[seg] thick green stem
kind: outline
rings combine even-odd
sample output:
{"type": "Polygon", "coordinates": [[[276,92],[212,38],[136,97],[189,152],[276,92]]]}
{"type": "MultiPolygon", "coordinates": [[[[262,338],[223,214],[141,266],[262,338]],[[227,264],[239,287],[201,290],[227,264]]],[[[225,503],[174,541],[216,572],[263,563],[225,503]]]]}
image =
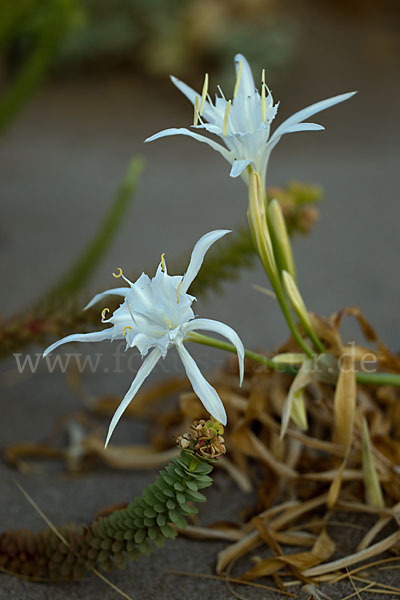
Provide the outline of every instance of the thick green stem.
{"type": "MultiPolygon", "coordinates": [[[[372,373],[356,372],[356,379],[358,383],[366,385],[390,385],[400,387],[400,375],[393,373],[372,373]]],[[[249,350],[245,350],[245,356],[249,359],[273,369],[292,375],[296,375],[299,370],[291,366],[282,364],[274,361],[274,360],[257,353],[249,350]]],[[[192,332],[187,336],[187,340],[204,345],[221,349],[233,353],[237,353],[235,346],[217,339],[196,332],[192,332]]]]}

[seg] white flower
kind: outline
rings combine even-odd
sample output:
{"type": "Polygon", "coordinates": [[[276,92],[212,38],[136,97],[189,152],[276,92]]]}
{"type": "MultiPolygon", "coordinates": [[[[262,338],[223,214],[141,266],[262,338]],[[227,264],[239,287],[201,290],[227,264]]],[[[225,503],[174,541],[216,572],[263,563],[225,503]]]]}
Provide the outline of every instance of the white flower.
{"type": "Polygon", "coordinates": [[[210,414],[225,426],[227,420],[224,406],[216,391],[202,375],[196,363],[183,344],[189,333],[198,330],[213,331],[228,338],[236,348],[239,362],[240,384],[242,383],[244,364],[244,347],[239,337],[233,329],[223,323],[208,319],[196,318],[191,307],[195,298],[186,292],[195,278],[203,262],[204,256],[213,243],[229,232],[228,230],[217,230],[206,234],[197,242],[193,250],[188,268],[184,276],[169,276],[163,254],[155,276],[151,280],[144,272],[135,283],[130,282],[122,273],[121,268],[115,277],[122,277],[130,286],[107,290],[95,296],[84,309],[89,308],[109,294],[124,296],[124,301],[110,318],[106,318],[107,308],[102,310],[102,322],[109,323],[113,326],[94,333],[70,335],[54,343],[45,350],[44,357],[62,344],[69,342],[80,342],[125,339],[128,347],[137,347],[143,357],[148,354],[138,371],[131,386],[111,420],[106,440],[106,446],[121,416],[145,380],[154,368],[161,357],[165,357],[172,344],[176,347],[194,391],[210,414]]]}
{"type": "Polygon", "coordinates": [[[219,86],[220,98],[217,94],[214,105],[208,93],[208,75],[206,75],[201,96],[184,83],[172,76],[171,80],[175,85],[194,105],[195,111],[193,128],[205,130],[220,137],[227,148],[207,137],[186,128],[172,128],[164,130],[146,139],[146,143],[169,135],[185,135],[206,143],[219,152],[232,166],[230,173],[232,177],[242,176],[248,184],[247,166],[251,165],[260,175],[264,185],[269,155],[284,134],[301,131],[324,130],[321,125],[304,121],[319,112],[348,99],[357,92],[344,93],[316,103],[297,112],[286,120],[270,135],[270,126],[277,113],[279,103],[275,104],[270,90],[265,82],[265,70],[262,74],[261,95],[256,87],[249,64],[243,55],[235,55],[236,83],[232,100],[227,100],[219,86]]]}

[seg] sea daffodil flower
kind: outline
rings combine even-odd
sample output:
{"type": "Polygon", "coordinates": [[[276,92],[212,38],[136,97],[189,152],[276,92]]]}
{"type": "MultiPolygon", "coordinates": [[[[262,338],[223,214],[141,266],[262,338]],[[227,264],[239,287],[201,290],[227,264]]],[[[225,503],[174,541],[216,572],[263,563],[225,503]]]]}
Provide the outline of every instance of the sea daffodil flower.
{"type": "Polygon", "coordinates": [[[235,55],[236,81],[232,100],[227,100],[218,85],[220,96],[216,95],[214,105],[208,92],[208,74],[205,79],[201,95],[175,77],[171,76],[172,83],[194,104],[194,130],[202,129],[221,138],[226,147],[215,141],[190,129],[182,128],[169,128],[153,135],[145,140],[147,142],[171,135],[185,135],[207,144],[217,151],[232,165],[230,175],[237,178],[240,174],[248,184],[247,166],[251,165],[260,175],[264,186],[269,155],[284,134],[302,131],[315,131],[325,129],[322,125],[305,121],[312,116],[353,96],[356,92],[344,93],[313,104],[297,112],[287,119],[270,135],[270,126],[277,113],[279,104],[275,104],[270,90],[265,81],[265,71],[262,71],[261,92],[256,88],[250,66],[242,54],[235,55]]]}
{"type": "Polygon", "coordinates": [[[194,391],[210,414],[225,426],[227,419],[223,404],[215,389],[211,386],[201,373],[195,361],[189,353],[183,343],[189,334],[197,330],[211,331],[226,337],[236,347],[239,364],[240,385],[243,379],[244,359],[244,347],[237,333],[229,326],[221,322],[208,319],[196,318],[191,307],[195,298],[186,292],[195,278],[203,262],[204,256],[212,244],[229,232],[229,230],[217,230],[208,233],[201,237],[194,247],[186,273],[182,276],[168,276],[166,263],[163,254],[155,276],[151,280],[144,272],[134,284],[124,276],[121,269],[114,276],[123,278],[129,286],[110,289],[95,296],[85,308],[89,308],[108,295],[118,295],[124,297],[124,301],[111,317],[106,318],[108,309],[104,308],[102,312],[102,322],[113,325],[99,332],[70,335],[54,343],[45,350],[44,357],[62,344],[70,342],[85,342],[120,339],[126,339],[126,348],[137,347],[141,354],[145,358],[130,387],[111,420],[106,440],[106,447],[121,416],[145,380],[150,374],[161,357],[165,357],[170,347],[175,346],[181,359],[194,391]]]}

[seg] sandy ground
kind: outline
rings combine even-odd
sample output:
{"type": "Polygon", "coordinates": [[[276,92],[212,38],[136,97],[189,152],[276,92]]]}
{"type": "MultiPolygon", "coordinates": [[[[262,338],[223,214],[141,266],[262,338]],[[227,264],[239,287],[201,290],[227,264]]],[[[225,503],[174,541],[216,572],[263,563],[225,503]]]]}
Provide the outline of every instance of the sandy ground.
{"type": "MultiPolygon", "coordinates": [[[[192,109],[170,85],[145,84],[123,75],[53,82],[40,92],[0,142],[0,169],[2,216],[0,224],[0,277],[3,282],[0,309],[4,314],[25,308],[70,265],[99,225],[132,154],[143,153],[148,162],[135,202],[110,253],[97,272],[84,296],[114,284],[110,272],[118,265],[129,271],[157,264],[162,250],[172,259],[188,252],[199,236],[212,228],[232,228],[245,221],[246,193],[242,183],[228,179],[228,165],[211,150],[185,138],[173,138],[145,146],[142,139],[163,127],[188,125],[192,109]]],[[[280,185],[292,178],[319,183],[326,189],[320,222],[310,239],[296,239],[295,249],[301,286],[310,309],[327,315],[345,305],[360,305],[388,344],[398,349],[400,327],[398,262],[399,248],[398,223],[399,96],[398,63],[380,59],[368,51],[375,34],[368,25],[344,26],[332,17],[304,24],[304,39],[297,57],[286,71],[270,83],[276,98],[281,99],[280,120],[299,108],[326,96],[358,88],[356,98],[319,116],[318,121],[327,126],[327,132],[287,136],[274,153],[269,170],[269,184],[280,185]]],[[[55,523],[89,521],[101,507],[133,498],[153,479],[155,472],[116,472],[102,468],[82,478],[68,478],[60,464],[48,465],[40,475],[21,475],[0,463],[2,487],[0,514],[0,530],[22,527],[41,529],[41,521],[12,482],[16,477],[55,523]]],[[[173,569],[213,574],[216,553],[224,544],[202,543],[181,539],[110,578],[135,599],[232,598],[225,584],[216,581],[182,578],[168,573],[173,569]]],[[[15,376],[15,362],[11,358],[1,365],[0,387],[2,398],[1,445],[39,440],[51,430],[57,417],[82,408],[61,373],[47,373],[43,366],[33,376],[15,376]]],[[[238,330],[248,347],[272,348],[286,337],[285,325],[274,303],[252,289],[252,283],[265,284],[262,270],[256,269],[242,276],[239,283],[226,285],[223,297],[211,295],[197,303],[197,314],[226,321],[238,330]]],[[[82,583],[62,585],[35,585],[4,576],[0,579],[0,600],[117,599],[117,593],[93,577],[82,583]]],[[[226,477],[218,473],[216,485],[208,491],[209,502],[201,508],[201,523],[224,519],[237,520],[239,511],[254,499],[239,492],[226,477]]],[[[89,393],[123,393],[133,374],[126,371],[116,378],[102,371],[85,377],[89,393]]],[[[113,442],[145,442],[145,424],[125,420],[118,429],[113,442]]],[[[344,547],[354,546],[353,528],[347,527],[335,532],[344,547]]],[[[324,589],[333,598],[341,598],[353,591],[349,583],[324,589]]],[[[265,591],[248,588],[239,592],[246,598],[275,598],[265,591]]],[[[114,360],[107,344],[84,348],[84,352],[104,352],[106,362],[114,360]]],[[[223,358],[217,351],[207,354],[210,369],[216,368],[223,358]]],[[[395,571],[385,573],[386,582],[396,585],[400,578],[395,571]]],[[[176,368],[173,359],[164,366],[163,373],[176,368]]]]}

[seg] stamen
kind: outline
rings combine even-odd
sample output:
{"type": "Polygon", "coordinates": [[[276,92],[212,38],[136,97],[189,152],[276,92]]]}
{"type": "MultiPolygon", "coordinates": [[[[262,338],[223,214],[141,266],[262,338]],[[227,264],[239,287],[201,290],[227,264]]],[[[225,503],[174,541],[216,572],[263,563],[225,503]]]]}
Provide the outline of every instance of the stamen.
{"type": "Polygon", "coordinates": [[[130,326],[126,326],[124,327],[122,332],[124,337],[125,337],[125,332],[128,328],[132,333],[132,327],[130,326]]]}
{"type": "Polygon", "coordinates": [[[221,96],[225,101],[226,99],[222,90],[222,89],[218,83],[217,88],[219,92],[220,92],[221,96]]]}
{"type": "Polygon", "coordinates": [[[208,85],[209,77],[207,72],[205,75],[202,91],[201,101],[199,113],[201,117],[202,116],[206,98],[208,90],[208,85]]]}
{"type": "Polygon", "coordinates": [[[115,274],[117,273],[112,273],[113,277],[118,278],[120,278],[123,274],[123,272],[121,268],[119,266],[118,269],[119,273],[115,274]]]}
{"type": "Polygon", "coordinates": [[[169,320],[165,317],[163,319],[168,325],[169,329],[172,329],[172,326],[169,320]]]}
{"type": "Polygon", "coordinates": [[[236,98],[238,91],[241,79],[242,71],[242,60],[240,60],[238,69],[236,81],[233,94],[233,98],[236,98]]]}
{"type": "Polygon", "coordinates": [[[102,310],[101,315],[102,319],[104,319],[107,313],[111,311],[110,310],[108,307],[106,307],[102,310]]]}
{"type": "Polygon", "coordinates": [[[197,126],[199,117],[199,96],[196,96],[195,100],[194,109],[194,115],[193,126],[197,126]]]}
{"type": "Polygon", "coordinates": [[[181,280],[178,285],[177,288],[176,292],[177,298],[177,303],[179,304],[180,301],[179,290],[183,280],[181,280]]]}
{"type": "Polygon", "coordinates": [[[165,261],[164,256],[165,258],[165,253],[162,253],[161,258],[161,267],[163,272],[165,272],[166,268],[165,265],[165,261]]]}
{"type": "Polygon", "coordinates": [[[224,117],[223,132],[223,137],[227,136],[228,121],[230,111],[232,102],[230,99],[227,104],[224,117]]]}
{"type": "Polygon", "coordinates": [[[262,82],[261,99],[262,119],[265,124],[266,121],[266,94],[265,73],[265,69],[263,69],[262,72],[262,82]]]}

